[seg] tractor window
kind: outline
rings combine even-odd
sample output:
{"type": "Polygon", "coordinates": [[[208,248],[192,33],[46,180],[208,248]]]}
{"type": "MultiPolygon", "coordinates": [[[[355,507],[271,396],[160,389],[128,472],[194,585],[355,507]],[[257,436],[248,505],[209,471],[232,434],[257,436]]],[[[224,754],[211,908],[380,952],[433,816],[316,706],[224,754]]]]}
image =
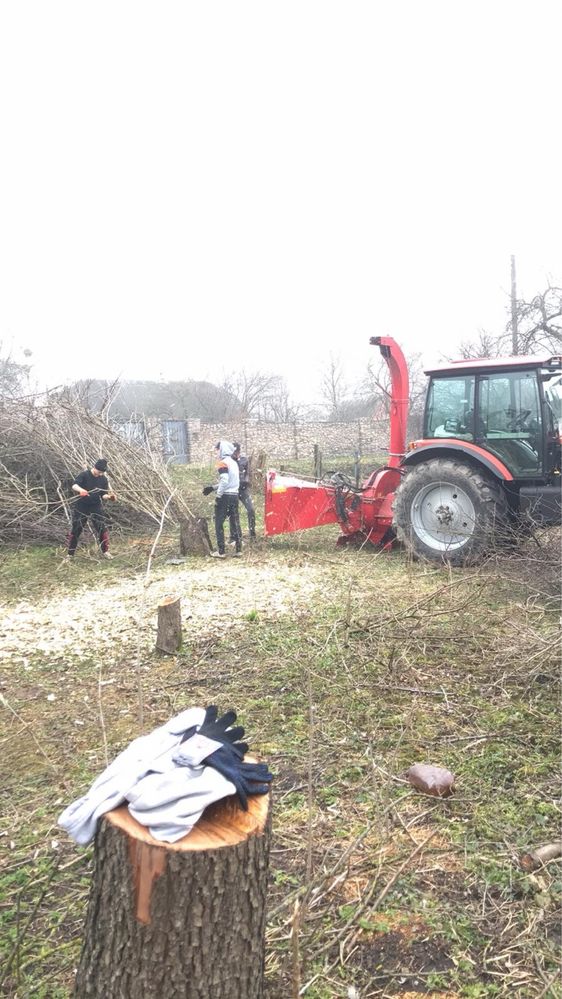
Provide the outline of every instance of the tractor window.
{"type": "Polygon", "coordinates": [[[536,371],[514,371],[481,376],[479,380],[478,419],[477,440],[501,459],[516,477],[537,475],[542,467],[542,432],[537,375],[536,371]]]}
{"type": "Polygon", "coordinates": [[[544,394],[547,405],[547,411],[549,419],[549,425],[547,429],[552,433],[558,433],[559,429],[562,425],[562,377],[556,376],[546,381],[544,388],[544,394]]]}
{"type": "Polygon", "coordinates": [[[424,434],[425,438],[460,438],[466,440],[474,440],[474,406],[475,380],[474,376],[457,376],[453,377],[434,378],[431,383],[428,396],[426,414],[426,424],[424,434]]]}

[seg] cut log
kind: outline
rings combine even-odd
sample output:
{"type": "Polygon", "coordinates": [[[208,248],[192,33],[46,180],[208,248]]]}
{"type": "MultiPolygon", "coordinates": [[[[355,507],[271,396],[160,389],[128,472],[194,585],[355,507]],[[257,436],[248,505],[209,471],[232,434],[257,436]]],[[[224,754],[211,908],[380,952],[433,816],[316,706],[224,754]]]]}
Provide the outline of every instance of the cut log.
{"type": "Polygon", "coordinates": [[[178,651],[181,645],[182,639],[181,610],[181,602],[179,597],[173,596],[166,596],[158,605],[158,622],[156,648],[161,651],[172,654],[178,651]]]}
{"type": "Polygon", "coordinates": [[[180,521],[180,551],[181,555],[199,554],[208,555],[212,548],[207,519],[201,517],[197,518],[182,518],[180,521]]]}
{"type": "Polygon", "coordinates": [[[520,858],[520,864],[523,870],[529,872],[535,871],[551,860],[562,856],[562,842],[559,841],[541,846],[532,851],[522,854],[520,858]]]}
{"type": "Polygon", "coordinates": [[[82,952],[76,978],[74,999],[229,999],[262,999],[263,987],[265,916],[270,830],[270,795],[250,797],[248,813],[241,811],[234,796],[209,807],[188,835],[174,844],[159,843],[122,806],[105,816],[96,835],[93,877],[82,952]]]}

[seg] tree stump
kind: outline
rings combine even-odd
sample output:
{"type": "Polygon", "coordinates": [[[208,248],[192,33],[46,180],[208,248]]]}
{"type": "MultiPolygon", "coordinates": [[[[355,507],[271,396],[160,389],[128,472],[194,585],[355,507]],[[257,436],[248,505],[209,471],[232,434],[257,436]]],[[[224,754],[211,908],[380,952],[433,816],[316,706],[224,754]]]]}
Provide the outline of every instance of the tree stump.
{"type": "Polygon", "coordinates": [[[173,654],[180,648],[182,640],[181,609],[180,597],[166,596],[158,605],[158,620],[156,646],[158,650],[173,654]]]}
{"type": "Polygon", "coordinates": [[[234,796],[211,805],[188,835],[172,845],[153,840],[148,830],[131,817],[125,805],[107,814],[100,824],[95,843],[94,870],[82,952],[76,978],[74,999],[261,999],[263,992],[265,913],[270,833],[270,795],[250,797],[248,813],[241,811],[234,796]]]}
{"type": "Polygon", "coordinates": [[[211,540],[209,534],[207,519],[202,517],[196,518],[191,519],[185,518],[180,519],[180,555],[199,554],[208,555],[212,548],[211,540]]]}

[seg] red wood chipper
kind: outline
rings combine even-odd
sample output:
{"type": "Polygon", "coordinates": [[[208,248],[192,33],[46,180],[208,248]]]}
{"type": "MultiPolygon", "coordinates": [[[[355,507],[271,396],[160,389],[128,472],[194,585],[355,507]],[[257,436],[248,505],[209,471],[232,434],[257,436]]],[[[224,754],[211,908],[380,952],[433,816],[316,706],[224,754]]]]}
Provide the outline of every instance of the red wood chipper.
{"type": "Polygon", "coordinates": [[[414,555],[459,564],[475,560],[500,541],[518,536],[534,524],[561,523],[561,480],[562,357],[544,356],[462,360],[429,371],[422,438],[406,444],[409,387],[407,363],[399,346],[391,337],[372,337],[370,343],[378,347],[389,368],[391,385],[389,462],[373,471],[360,486],[340,472],[325,480],[312,480],[274,471],[267,472],[265,504],[265,533],[271,536],[338,522],[342,532],[338,543],[355,542],[381,547],[390,546],[397,537],[414,555]]]}

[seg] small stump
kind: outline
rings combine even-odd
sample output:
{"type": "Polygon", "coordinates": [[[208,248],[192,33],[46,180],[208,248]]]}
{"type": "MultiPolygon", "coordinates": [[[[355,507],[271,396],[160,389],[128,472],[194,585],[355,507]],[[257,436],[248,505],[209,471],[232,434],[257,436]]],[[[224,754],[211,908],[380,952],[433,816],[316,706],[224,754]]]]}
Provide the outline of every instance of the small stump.
{"type": "Polygon", "coordinates": [[[265,918],[270,829],[270,795],[251,797],[247,814],[241,810],[233,796],[209,807],[189,834],[174,844],[164,844],[152,838],[148,830],[132,818],[124,805],[104,817],[96,835],[93,878],[81,957],[74,992],[75,999],[231,999],[262,999],[263,987],[265,918]]]}
{"type": "Polygon", "coordinates": [[[181,611],[181,602],[179,597],[173,596],[166,596],[158,605],[158,619],[156,649],[172,654],[178,651],[181,646],[182,638],[181,611]]]}
{"type": "Polygon", "coordinates": [[[208,555],[212,548],[207,519],[202,517],[193,517],[191,518],[181,518],[180,525],[179,546],[181,555],[208,555]]]}

